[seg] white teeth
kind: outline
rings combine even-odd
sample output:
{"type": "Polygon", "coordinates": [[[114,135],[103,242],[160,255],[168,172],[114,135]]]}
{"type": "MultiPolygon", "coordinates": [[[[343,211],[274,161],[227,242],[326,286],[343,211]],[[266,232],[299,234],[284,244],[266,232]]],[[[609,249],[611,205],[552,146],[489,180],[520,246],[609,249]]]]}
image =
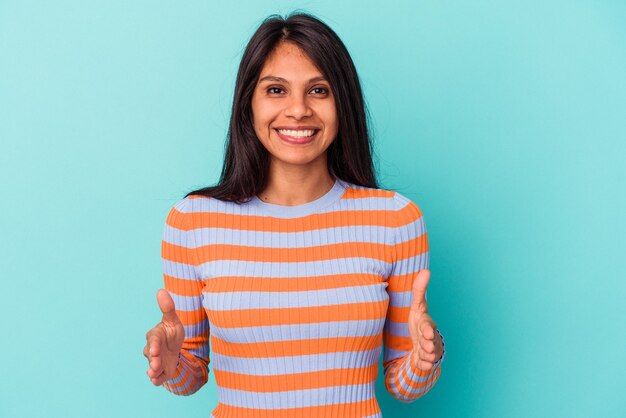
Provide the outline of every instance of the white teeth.
{"type": "Polygon", "coordinates": [[[315,132],[315,130],[278,130],[280,133],[287,136],[299,138],[308,137],[312,136],[315,132]]]}

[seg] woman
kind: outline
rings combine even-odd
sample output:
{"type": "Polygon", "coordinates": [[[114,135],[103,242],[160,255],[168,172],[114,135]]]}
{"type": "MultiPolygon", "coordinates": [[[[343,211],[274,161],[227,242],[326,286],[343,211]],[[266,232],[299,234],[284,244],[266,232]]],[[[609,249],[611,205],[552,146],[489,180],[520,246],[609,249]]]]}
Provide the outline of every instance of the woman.
{"type": "Polygon", "coordinates": [[[219,185],[191,192],[172,208],[167,218],[162,247],[165,287],[156,296],[164,317],[148,334],[144,354],[149,360],[148,375],[152,382],[176,394],[191,395],[207,381],[210,360],[219,390],[219,402],[213,417],[298,416],[382,417],[375,395],[375,382],[382,349],[386,389],[398,400],[409,403],[426,393],[439,378],[444,342],[427,310],[425,294],[429,278],[427,237],[421,212],[413,202],[396,192],[377,189],[361,89],[355,67],[343,43],[328,26],[308,14],[293,14],[286,19],[274,15],[265,20],[252,37],[242,57],[236,83],[224,166],[219,185]]]}

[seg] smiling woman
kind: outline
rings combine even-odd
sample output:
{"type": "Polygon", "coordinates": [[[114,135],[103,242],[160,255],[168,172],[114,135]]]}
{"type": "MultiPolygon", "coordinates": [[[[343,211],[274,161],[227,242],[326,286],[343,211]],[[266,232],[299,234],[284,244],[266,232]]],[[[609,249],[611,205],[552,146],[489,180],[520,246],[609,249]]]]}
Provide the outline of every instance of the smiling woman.
{"type": "Polygon", "coordinates": [[[244,52],[237,77],[222,177],[218,185],[194,191],[175,204],[167,217],[162,244],[163,271],[166,290],[156,293],[163,320],[147,333],[144,354],[149,362],[148,376],[153,383],[179,395],[191,395],[207,382],[210,361],[219,390],[219,402],[212,417],[288,417],[299,416],[382,417],[375,393],[379,359],[382,352],[386,388],[398,401],[410,403],[427,393],[440,376],[444,352],[443,339],[427,310],[426,291],[430,276],[428,242],[422,213],[416,204],[395,191],[378,189],[375,177],[364,104],[356,69],[344,45],[332,29],[311,15],[296,13],[284,19],[275,15],[265,20],[254,34],[244,52]]]}
{"type": "MultiPolygon", "coordinates": [[[[270,155],[270,178],[279,178],[287,176],[296,170],[319,173],[318,181],[329,189],[332,183],[327,167],[326,155],[327,149],[334,141],[338,131],[338,124],[335,100],[328,82],[315,65],[294,42],[281,42],[266,60],[252,98],[252,109],[255,131],[258,138],[270,155]]],[[[265,191],[264,197],[266,201],[271,199],[265,191]]],[[[281,200],[277,196],[273,200],[281,200]]]]}

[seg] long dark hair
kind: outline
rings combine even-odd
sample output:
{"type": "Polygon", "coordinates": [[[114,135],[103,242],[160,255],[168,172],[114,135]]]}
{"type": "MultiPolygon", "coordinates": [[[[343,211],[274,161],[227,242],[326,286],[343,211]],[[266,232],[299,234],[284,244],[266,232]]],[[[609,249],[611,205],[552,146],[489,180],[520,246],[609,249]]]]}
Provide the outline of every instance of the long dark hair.
{"type": "Polygon", "coordinates": [[[363,186],[377,188],[372,156],[373,150],[368,129],[365,104],[355,66],[345,46],[337,35],[329,26],[310,14],[300,12],[291,14],[284,18],[279,15],[272,15],[266,18],[252,36],[243,53],[237,76],[226,147],[225,158],[220,180],[217,185],[193,191],[186,195],[204,195],[227,201],[244,202],[261,192],[267,184],[270,160],[268,152],[258,139],[254,130],[251,101],[261,71],[266,59],[279,43],[287,41],[294,43],[304,51],[327,79],[334,95],[338,121],[338,134],[327,150],[327,161],[329,173],[332,177],[363,186]]]}

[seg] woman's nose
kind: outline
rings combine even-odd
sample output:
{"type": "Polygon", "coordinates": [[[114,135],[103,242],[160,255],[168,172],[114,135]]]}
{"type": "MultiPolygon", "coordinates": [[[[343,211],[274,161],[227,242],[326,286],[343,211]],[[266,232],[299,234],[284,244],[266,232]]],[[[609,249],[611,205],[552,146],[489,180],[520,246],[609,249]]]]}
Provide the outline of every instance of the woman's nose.
{"type": "Polygon", "coordinates": [[[312,111],[306,97],[299,95],[293,95],[288,102],[285,112],[286,116],[295,117],[293,118],[299,119],[310,116],[312,115],[312,111]]]}

